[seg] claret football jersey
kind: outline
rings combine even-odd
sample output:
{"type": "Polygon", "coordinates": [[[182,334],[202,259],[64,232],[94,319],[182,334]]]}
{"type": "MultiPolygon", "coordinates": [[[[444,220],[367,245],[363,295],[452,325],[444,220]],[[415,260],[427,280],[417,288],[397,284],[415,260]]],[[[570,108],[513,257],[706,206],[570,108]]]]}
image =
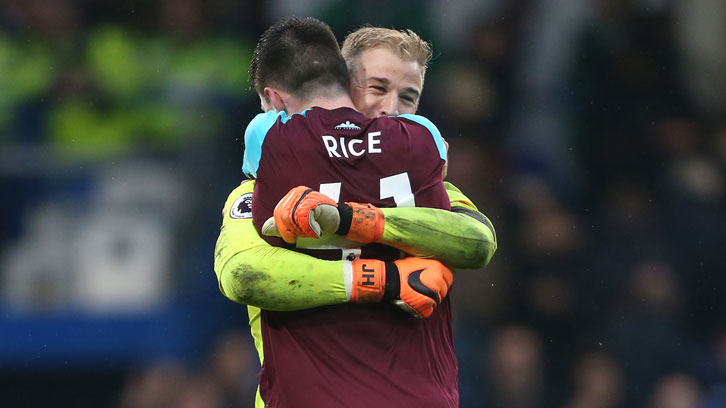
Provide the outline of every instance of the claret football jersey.
{"type": "MultiPolygon", "coordinates": [[[[260,319],[264,357],[260,383],[260,393],[267,407],[382,407],[387,406],[458,407],[457,369],[453,345],[450,299],[448,295],[429,319],[417,319],[390,304],[357,305],[345,304],[291,312],[263,311],[260,319]]],[[[291,116],[283,112],[270,112],[258,115],[249,124],[245,133],[244,172],[257,180],[252,202],[253,221],[257,229],[271,216],[277,202],[293,187],[306,185],[340,202],[353,201],[373,204],[380,207],[413,206],[449,209],[450,204],[440,176],[447,152],[440,134],[433,124],[422,116],[406,115],[369,119],[353,109],[343,108],[331,110],[316,107],[291,116]]],[[[331,241],[306,239],[290,249],[330,255],[339,247],[361,246],[336,238],[331,241]]],[[[360,256],[391,260],[405,255],[392,248],[375,244],[362,247],[360,256]]],[[[284,246],[282,239],[266,237],[270,244],[284,246]]]]}

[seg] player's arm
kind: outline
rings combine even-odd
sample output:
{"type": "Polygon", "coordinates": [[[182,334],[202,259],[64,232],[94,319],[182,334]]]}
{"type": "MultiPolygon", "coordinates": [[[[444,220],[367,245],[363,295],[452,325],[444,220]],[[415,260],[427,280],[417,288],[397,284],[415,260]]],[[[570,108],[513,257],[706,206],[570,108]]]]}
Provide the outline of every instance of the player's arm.
{"type": "Polygon", "coordinates": [[[385,244],[419,257],[436,259],[451,267],[470,269],[476,269],[487,265],[497,248],[495,233],[491,223],[462,192],[449,183],[442,183],[442,171],[447,159],[446,145],[438,129],[430,120],[418,115],[401,115],[396,119],[409,136],[405,151],[396,156],[406,158],[416,171],[408,174],[417,201],[432,203],[437,202],[442,205],[431,205],[439,208],[410,207],[378,208],[358,203],[343,203],[339,205],[319,193],[309,194],[305,187],[297,192],[298,196],[287,202],[288,206],[281,206],[282,199],[275,210],[275,222],[262,232],[273,235],[277,229],[284,240],[291,243],[296,241],[296,237],[319,237],[323,230],[314,231],[317,216],[326,233],[336,233],[350,240],[366,244],[375,242],[385,244]],[[448,195],[448,202],[443,201],[444,193],[448,195]],[[441,210],[450,207],[452,211],[441,210]]]}
{"type": "Polygon", "coordinates": [[[444,183],[451,203],[451,211],[429,208],[411,207],[378,208],[369,204],[349,203],[337,203],[320,193],[303,186],[291,190],[280,202],[274,212],[275,216],[265,223],[262,233],[281,236],[289,243],[295,242],[298,236],[303,237],[317,238],[324,234],[336,233],[350,240],[365,243],[377,242],[394,247],[416,257],[436,259],[450,267],[467,269],[480,268],[487,265],[497,248],[496,234],[491,223],[462,192],[450,183],[444,183]]]}
{"type": "MultiPolygon", "coordinates": [[[[468,269],[478,269],[487,265],[497,248],[496,236],[492,224],[461,191],[446,181],[441,189],[441,182],[430,178],[424,182],[418,181],[418,185],[438,186],[432,191],[436,196],[446,191],[452,211],[428,208],[397,207],[380,209],[383,215],[380,221],[383,226],[381,237],[374,241],[400,249],[409,254],[420,257],[438,259],[450,267],[468,269]]],[[[398,116],[408,123],[407,127],[411,133],[425,128],[425,132],[416,132],[422,136],[412,140],[411,148],[418,152],[425,152],[431,141],[444,164],[447,160],[447,147],[437,127],[429,120],[422,116],[409,114],[398,116]],[[428,140],[429,144],[422,144],[428,140]]],[[[413,162],[434,164],[436,160],[425,161],[422,154],[411,155],[413,162]]],[[[435,175],[435,172],[424,172],[420,174],[435,175]]],[[[416,194],[426,194],[426,190],[416,194]]]]}
{"type": "Polygon", "coordinates": [[[221,292],[232,301],[271,310],[299,310],[321,306],[347,302],[343,270],[343,261],[326,261],[286,249],[272,246],[259,236],[252,222],[251,213],[245,201],[250,202],[254,184],[253,180],[243,183],[231,193],[224,207],[224,217],[215,249],[214,269],[217,276],[221,292]]]}
{"type": "Polygon", "coordinates": [[[451,204],[451,211],[427,208],[407,207],[381,208],[384,219],[384,225],[381,237],[377,242],[394,247],[416,257],[437,259],[451,268],[475,269],[484,267],[489,263],[497,248],[496,234],[492,223],[466,196],[451,183],[444,182],[451,204]]]}
{"type": "Polygon", "coordinates": [[[407,258],[391,263],[376,260],[326,261],[279,247],[273,247],[260,237],[254,227],[248,205],[254,186],[253,180],[242,184],[230,194],[223,211],[224,219],[216,245],[214,267],[221,292],[233,301],[269,310],[292,311],[348,302],[359,303],[393,302],[419,317],[428,317],[446,294],[453,278],[449,269],[437,261],[412,258],[407,258]],[[407,277],[418,271],[414,285],[407,277]]]}

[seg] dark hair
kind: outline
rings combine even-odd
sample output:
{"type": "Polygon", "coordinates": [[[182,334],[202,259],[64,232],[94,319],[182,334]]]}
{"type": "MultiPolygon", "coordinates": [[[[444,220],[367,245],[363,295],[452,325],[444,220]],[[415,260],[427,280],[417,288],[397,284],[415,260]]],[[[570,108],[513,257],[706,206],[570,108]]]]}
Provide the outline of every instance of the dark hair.
{"type": "Polygon", "coordinates": [[[342,91],[348,92],[350,79],[345,60],[343,58],[337,41],[329,26],[322,21],[309,17],[304,18],[288,17],[273,25],[264,32],[255,49],[249,72],[250,76],[250,83],[259,94],[263,94],[264,87],[275,86],[299,98],[305,98],[321,90],[327,90],[333,87],[340,87],[342,91]]]}

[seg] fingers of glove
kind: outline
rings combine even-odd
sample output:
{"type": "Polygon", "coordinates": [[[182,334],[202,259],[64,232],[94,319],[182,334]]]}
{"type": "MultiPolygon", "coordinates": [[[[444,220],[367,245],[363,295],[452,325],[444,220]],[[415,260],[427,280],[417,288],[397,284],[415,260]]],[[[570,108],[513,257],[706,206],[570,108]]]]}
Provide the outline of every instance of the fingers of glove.
{"type": "Polygon", "coordinates": [[[442,299],[447,295],[449,287],[453,281],[453,275],[450,270],[438,261],[430,259],[406,258],[394,262],[399,270],[400,278],[400,298],[422,318],[429,317],[442,299]]]}
{"type": "Polygon", "coordinates": [[[298,235],[295,232],[294,228],[290,225],[283,222],[278,222],[277,216],[275,218],[275,222],[277,226],[278,231],[283,240],[288,243],[296,243],[298,235]]]}
{"type": "Polygon", "coordinates": [[[295,218],[295,214],[301,200],[313,190],[305,186],[299,186],[290,190],[278,203],[275,208],[273,213],[276,225],[279,232],[284,241],[290,243],[295,243],[298,236],[314,236],[312,232],[302,230],[301,225],[307,226],[307,218],[304,224],[300,224],[295,218]]]}
{"type": "Polygon", "coordinates": [[[274,210],[273,214],[276,226],[283,240],[288,243],[295,243],[297,239],[294,229],[295,229],[291,219],[294,207],[301,195],[310,189],[304,186],[299,186],[292,189],[279,201],[274,210]]]}
{"type": "Polygon", "coordinates": [[[432,263],[428,268],[421,273],[420,279],[423,284],[437,292],[441,300],[447,295],[449,288],[453,282],[453,275],[449,268],[437,261],[431,259],[432,263]]]}
{"type": "MultiPolygon", "coordinates": [[[[282,230],[292,231],[298,236],[302,237],[319,238],[322,232],[320,224],[310,212],[321,205],[328,205],[334,208],[338,206],[333,200],[326,196],[305,186],[299,186],[290,190],[278,203],[274,211],[274,214],[278,228],[285,238],[286,233],[282,230]]],[[[284,240],[291,242],[288,238],[284,240]]]]}
{"type": "MultiPolygon", "coordinates": [[[[304,195],[300,197],[296,205],[293,209],[291,220],[295,230],[300,237],[320,238],[322,231],[319,221],[316,217],[316,210],[320,207],[325,207],[332,208],[337,214],[337,204],[328,197],[318,192],[311,190],[304,195]]],[[[326,211],[321,209],[318,213],[326,211]]]]}
{"type": "Polygon", "coordinates": [[[295,243],[299,234],[297,233],[299,228],[294,224],[286,212],[281,212],[275,211],[273,219],[277,229],[284,241],[288,243],[295,243]]]}
{"type": "Polygon", "coordinates": [[[286,213],[275,213],[274,218],[275,224],[283,240],[289,243],[295,243],[298,237],[317,237],[310,228],[307,222],[307,217],[303,217],[302,224],[298,222],[300,220],[295,220],[286,213]]]}
{"type": "Polygon", "coordinates": [[[274,210],[273,218],[278,231],[285,242],[290,243],[295,243],[297,240],[297,234],[295,234],[295,227],[286,212],[274,210]]]}
{"type": "Polygon", "coordinates": [[[313,191],[309,187],[303,186],[299,186],[292,189],[279,201],[274,210],[274,214],[281,214],[285,213],[289,218],[294,213],[294,209],[301,197],[305,195],[309,191],[313,191]]]}
{"type": "Polygon", "coordinates": [[[428,305],[422,309],[417,310],[402,300],[394,300],[393,304],[415,317],[421,319],[430,317],[434,310],[436,306],[435,302],[430,301],[428,305]]]}
{"type": "Polygon", "coordinates": [[[392,301],[395,305],[417,318],[425,319],[431,316],[438,305],[432,299],[422,295],[418,296],[412,296],[406,297],[406,300],[398,300],[392,301]]]}
{"type": "Polygon", "coordinates": [[[281,235],[277,227],[274,217],[271,217],[267,219],[263,225],[261,230],[263,235],[274,236],[280,237],[281,235]]]}

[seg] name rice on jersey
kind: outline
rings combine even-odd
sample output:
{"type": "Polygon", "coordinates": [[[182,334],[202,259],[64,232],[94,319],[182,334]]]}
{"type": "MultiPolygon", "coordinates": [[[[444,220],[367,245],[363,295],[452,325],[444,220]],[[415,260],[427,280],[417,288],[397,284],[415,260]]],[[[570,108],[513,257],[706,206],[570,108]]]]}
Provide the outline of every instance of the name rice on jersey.
{"type": "Polygon", "coordinates": [[[382,153],[380,142],[381,131],[369,132],[365,139],[349,139],[346,144],[346,138],[342,137],[337,138],[333,136],[327,135],[320,136],[329,156],[339,158],[343,157],[348,158],[351,156],[358,157],[366,153],[371,154],[377,154],[382,153]]]}

